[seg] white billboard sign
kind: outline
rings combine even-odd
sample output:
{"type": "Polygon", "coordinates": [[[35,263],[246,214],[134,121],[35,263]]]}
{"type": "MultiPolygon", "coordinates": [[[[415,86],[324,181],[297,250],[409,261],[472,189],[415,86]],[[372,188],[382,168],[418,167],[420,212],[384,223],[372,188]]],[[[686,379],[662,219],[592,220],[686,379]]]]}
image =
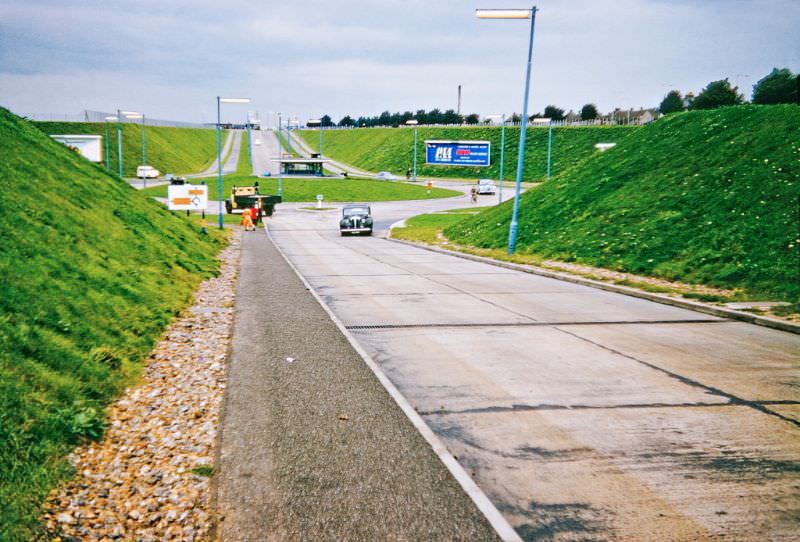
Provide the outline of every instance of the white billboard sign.
{"type": "Polygon", "coordinates": [[[205,185],[196,185],[186,184],[182,185],[168,185],[168,210],[187,210],[202,211],[206,209],[208,204],[208,187],[205,185]]]}

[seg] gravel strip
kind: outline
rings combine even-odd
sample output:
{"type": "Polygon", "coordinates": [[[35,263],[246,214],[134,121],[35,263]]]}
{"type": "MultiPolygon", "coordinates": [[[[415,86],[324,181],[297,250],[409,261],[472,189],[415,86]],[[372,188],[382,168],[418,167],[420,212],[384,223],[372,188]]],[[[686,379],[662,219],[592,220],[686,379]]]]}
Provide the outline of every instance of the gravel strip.
{"type": "Polygon", "coordinates": [[[227,354],[231,338],[241,234],[236,229],[229,245],[221,254],[221,274],[217,277],[203,282],[197,291],[195,304],[170,326],[151,355],[140,386],[128,389],[122,398],[109,408],[108,425],[103,441],[79,448],[69,456],[77,471],[74,478],[50,494],[44,518],[49,531],[81,540],[201,540],[209,538],[212,525],[210,478],[213,468],[220,408],[225,386],[227,354]]]}

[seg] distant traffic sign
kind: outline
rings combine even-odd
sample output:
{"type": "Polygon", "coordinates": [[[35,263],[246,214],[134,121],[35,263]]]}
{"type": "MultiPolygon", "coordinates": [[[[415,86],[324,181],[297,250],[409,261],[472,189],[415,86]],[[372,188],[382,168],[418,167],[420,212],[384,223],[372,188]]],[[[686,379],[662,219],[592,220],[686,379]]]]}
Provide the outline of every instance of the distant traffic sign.
{"type": "Polygon", "coordinates": [[[168,210],[192,210],[201,211],[206,209],[208,202],[208,194],[206,185],[194,185],[186,184],[182,185],[168,185],[168,210]]]}
{"type": "Polygon", "coordinates": [[[478,166],[490,166],[490,141],[460,141],[426,140],[426,163],[433,165],[478,166]]]}

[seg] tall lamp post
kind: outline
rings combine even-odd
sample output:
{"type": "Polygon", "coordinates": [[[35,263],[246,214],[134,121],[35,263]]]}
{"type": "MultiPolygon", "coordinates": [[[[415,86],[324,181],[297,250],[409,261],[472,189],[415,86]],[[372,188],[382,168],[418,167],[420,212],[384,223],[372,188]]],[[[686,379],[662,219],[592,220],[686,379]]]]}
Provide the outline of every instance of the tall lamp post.
{"type": "Polygon", "coordinates": [[[123,161],[122,150],[121,131],[122,133],[121,124],[123,115],[127,118],[138,118],[140,113],[132,111],[122,111],[118,109],[116,118],[117,122],[117,133],[118,155],[118,173],[121,179],[123,176],[123,161]]]}
{"type": "MultiPolygon", "coordinates": [[[[137,113],[133,114],[127,115],[127,118],[134,120],[135,119],[141,119],[142,121],[141,127],[142,149],[142,161],[141,165],[144,166],[146,165],[145,135],[145,130],[144,125],[145,121],[145,117],[144,113],[137,113]]],[[[142,177],[143,183],[143,188],[146,188],[146,175],[142,177]]]]}
{"type": "Polygon", "coordinates": [[[222,98],[217,95],[217,133],[218,167],[218,221],[219,229],[223,229],[223,222],[222,201],[223,197],[222,190],[222,175],[221,152],[221,103],[237,103],[241,104],[250,102],[250,98],[222,98]]]}
{"type": "Polygon", "coordinates": [[[106,139],[105,144],[105,155],[106,169],[108,172],[110,168],[109,147],[109,139],[108,122],[117,120],[117,117],[113,116],[105,116],[105,135],[106,139]]]}
{"type": "Polygon", "coordinates": [[[551,160],[552,138],[552,118],[539,118],[537,119],[533,119],[533,124],[544,124],[548,125],[548,141],[547,162],[547,166],[546,179],[549,180],[551,172],[551,160]]]}
{"type": "Polygon", "coordinates": [[[281,143],[280,139],[282,135],[282,119],[280,111],[278,114],[278,136],[279,150],[278,163],[279,167],[278,178],[278,196],[282,196],[282,163],[283,147],[281,143]]]}
{"type": "Polygon", "coordinates": [[[502,196],[504,173],[504,157],[505,135],[505,123],[506,117],[504,112],[502,115],[490,115],[486,117],[493,119],[500,118],[501,120],[501,153],[500,160],[499,183],[498,204],[502,203],[502,196]]]}
{"type": "Polygon", "coordinates": [[[414,119],[406,120],[406,125],[414,126],[414,146],[413,169],[413,182],[416,182],[417,178],[417,157],[418,125],[418,121],[414,119]]]}
{"type": "Polygon", "coordinates": [[[537,9],[534,5],[531,9],[476,9],[476,17],[483,19],[531,19],[530,28],[524,96],[522,116],[520,142],[517,168],[515,197],[512,218],[509,231],[508,254],[512,255],[515,249],[518,225],[518,213],[525,145],[527,118],[527,112],[529,93],[535,20],[537,9]]]}

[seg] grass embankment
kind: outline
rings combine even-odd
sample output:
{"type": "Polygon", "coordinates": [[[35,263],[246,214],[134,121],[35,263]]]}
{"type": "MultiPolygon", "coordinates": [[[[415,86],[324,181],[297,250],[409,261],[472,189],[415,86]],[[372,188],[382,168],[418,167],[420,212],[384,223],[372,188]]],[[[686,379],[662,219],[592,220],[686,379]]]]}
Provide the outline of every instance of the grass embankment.
{"type": "MultiPolygon", "coordinates": [[[[417,162],[417,177],[478,178],[498,179],[501,149],[501,127],[424,127],[418,129],[417,162]],[[426,166],[425,139],[430,140],[486,140],[491,142],[491,167],[438,166],[426,166]]],[[[413,168],[414,129],[410,128],[371,128],[367,129],[331,130],[323,133],[323,148],[325,155],[347,164],[370,171],[387,170],[404,177],[408,168],[413,168]]],[[[597,143],[618,143],[640,128],[628,126],[591,126],[587,127],[553,127],[551,174],[557,174],[573,167],[598,152],[593,146],[597,143]]],[[[544,127],[529,127],[527,133],[523,181],[537,182],[546,179],[548,138],[548,129],[544,127]]],[[[515,180],[520,131],[519,127],[506,127],[504,162],[504,179],[515,180]]],[[[299,133],[312,149],[319,149],[319,132],[315,130],[304,130],[299,133]]]]}
{"type": "Polygon", "coordinates": [[[64,455],[85,439],[99,438],[104,428],[104,406],[137,378],[141,365],[169,321],[190,302],[195,285],[218,270],[215,255],[225,242],[223,234],[212,229],[206,238],[180,214],[173,215],[123,182],[45,135],[31,124],[0,107],[0,209],[0,343],[0,541],[34,540],[39,534],[37,518],[42,501],[57,482],[71,473],[64,455]]]}
{"type": "MultiPolygon", "coordinates": [[[[412,200],[460,196],[462,192],[434,187],[428,196],[426,187],[422,185],[363,179],[336,179],[284,178],[282,182],[283,202],[301,202],[316,201],[316,194],[323,194],[325,202],[343,202],[360,201],[364,202],[412,200]]],[[[233,185],[252,185],[255,181],[259,182],[260,192],[266,194],[278,194],[278,179],[273,177],[269,178],[257,178],[246,175],[225,175],[223,179],[223,197],[228,198],[233,185]]],[[[167,197],[167,186],[147,188],[141,192],[153,197],[167,197]]],[[[206,181],[209,186],[209,199],[217,200],[217,181],[206,181]]]]}
{"type": "MultiPolygon", "coordinates": [[[[800,215],[800,106],[745,106],[676,114],[640,129],[607,152],[600,154],[521,196],[517,249],[519,253],[717,287],[742,289],[748,296],[797,302],[800,297],[800,215]]],[[[498,250],[506,245],[512,205],[507,203],[445,228],[444,233],[453,243],[498,250]]]]}
{"type": "Polygon", "coordinates": [[[250,151],[248,135],[247,131],[243,131],[241,136],[240,151],[237,162],[236,175],[250,175],[253,173],[250,159],[250,151]]]}
{"type": "Polygon", "coordinates": [[[417,215],[404,221],[404,227],[397,227],[392,229],[391,233],[391,237],[405,240],[430,244],[440,244],[443,240],[442,232],[445,228],[463,221],[465,218],[479,214],[480,210],[477,208],[463,208],[429,214],[417,215]]]}
{"type": "MultiPolygon", "coordinates": [[[[216,159],[216,131],[211,129],[163,127],[157,126],[145,126],[147,164],[157,168],[162,174],[169,173],[181,174],[202,172],[216,159]]],[[[135,177],[137,168],[142,162],[141,127],[137,124],[123,123],[122,128],[123,162],[123,176],[128,177],[135,177]]],[[[34,122],[35,125],[47,134],[89,134],[103,136],[102,150],[103,160],[102,164],[105,168],[105,123],[53,122],[34,122]]],[[[108,123],[109,142],[109,161],[110,171],[115,174],[118,170],[117,132],[115,123],[108,123]]],[[[227,134],[223,133],[223,143],[227,134]]]]}

